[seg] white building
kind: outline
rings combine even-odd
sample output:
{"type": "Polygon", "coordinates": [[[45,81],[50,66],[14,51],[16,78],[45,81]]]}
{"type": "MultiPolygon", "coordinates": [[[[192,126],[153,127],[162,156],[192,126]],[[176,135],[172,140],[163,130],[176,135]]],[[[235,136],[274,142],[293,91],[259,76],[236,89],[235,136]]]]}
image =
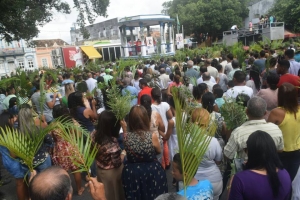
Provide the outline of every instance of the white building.
{"type": "Polygon", "coordinates": [[[33,70],[38,69],[37,65],[36,52],[35,48],[29,48],[24,40],[16,41],[14,41],[10,43],[8,43],[4,40],[0,40],[0,76],[11,75],[11,73],[15,73],[17,68],[19,68],[23,70],[33,70]]]}

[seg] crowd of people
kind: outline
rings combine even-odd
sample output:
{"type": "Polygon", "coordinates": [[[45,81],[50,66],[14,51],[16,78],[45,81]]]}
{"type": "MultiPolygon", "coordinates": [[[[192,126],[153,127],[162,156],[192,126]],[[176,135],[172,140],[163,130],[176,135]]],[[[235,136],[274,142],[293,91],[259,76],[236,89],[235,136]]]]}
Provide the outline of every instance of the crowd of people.
{"type": "MultiPolygon", "coordinates": [[[[121,74],[118,65],[107,64],[98,71],[85,71],[75,75],[69,72],[58,74],[56,81],[51,75],[45,75],[45,84],[40,83],[40,77],[36,77],[32,85],[32,94],[25,103],[20,103],[13,85],[1,91],[1,104],[0,127],[19,130],[23,134],[35,132],[57,122],[62,117],[83,128],[90,133],[92,140],[98,151],[94,163],[91,167],[91,178],[86,177],[93,198],[99,200],[146,199],[180,199],[185,195],[187,199],[220,199],[222,194],[228,195],[228,199],[300,199],[300,176],[299,172],[300,160],[300,111],[298,102],[300,82],[299,78],[300,64],[294,60],[294,49],[287,49],[282,56],[278,56],[274,50],[265,49],[259,52],[250,53],[245,63],[241,63],[230,53],[219,58],[196,57],[188,60],[183,64],[177,62],[175,58],[140,62],[134,71],[128,65],[121,74]],[[178,147],[176,131],[176,108],[173,97],[174,87],[188,91],[190,95],[183,98],[193,106],[191,121],[203,128],[215,123],[217,128],[208,146],[205,154],[192,180],[184,191],[181,183],[185,174],[178,147]],[[118,119],[110,107],[108,94],[112,84],[116,84],[122,95],[131,95],[131,109],[124,120],[118,119]],[[245,107],[247,121],[231,131],[227,128],[222,112],[222,106],[231,101],[236,101],[245,107]],[[173,184],[178,193],[169,193],[166,172],[172,166],[173,184]],[[237,173],[230,178],[233,162],[237,173]],[[99,83],[105,87],[97,87],[99,83]]],[[[34,158],[35,170],[30,176],[29,189],[25,182],[28,169],[4,146],[0,147],[4,166],[16,180],[17,194],[19,200],[30,199],[34,200],[47,199],[71,199],[73,192],[70,178],[67,172],[73,172],[77,195],[82,195],[85,189],[82,185],[83,176],[70,158],[72,154],[72,146],[59,135],[61,131],[58,127],[45,136],[43,143],[34,158]]]]}

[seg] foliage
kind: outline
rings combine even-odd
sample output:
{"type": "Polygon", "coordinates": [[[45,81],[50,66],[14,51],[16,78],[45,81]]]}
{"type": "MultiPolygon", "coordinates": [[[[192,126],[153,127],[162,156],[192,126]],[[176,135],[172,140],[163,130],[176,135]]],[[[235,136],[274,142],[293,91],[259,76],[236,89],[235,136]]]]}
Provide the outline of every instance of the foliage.
{"type": "Polygon", "coordinates": [[[34,169],[33,162],[35,156],[42,144],[46,135],[51,129],[51,127],[47,127],[44,129],[39,129],[39,131],[33,132],[21,133],[16,129],[8,128],[7,126],[4,130],[1,126],[0,131],[3,134],[0,134],[0,145],[5,147],[9,150],[11,154],[19,158],[21,163],[25,164],[29,169],[31,172],[34,169]]]}
{"type": "Polygon", "coordinates": [[[296,32],[300,32],[300,7],[299,0],[287,0],[289,1],[283,0],[276,0],[275,3],[272,8],[269,12],[269,16],[274,15],[276,16],[276,20],[280,22],[284,22],[285,24],[285,28],[292,31],[296,32]]]}
{"type": "Polygon", "coordinates": [[[183,180],[185,189],[190,183],[193,178],[196,171],[206,151],[211,140],[211,136],[215,135],[216,128],[216,124],[212,123],[210,127],[201,127],[191,121],[191,116],[193,108],[189,106],[189,104],[185,102],[181,92],[181,88],[174,87],[172,91],[174,101],[176,109],[176,127],[178,142],[179,149],[184,177],[183,180]]]}
{"type": "Polygon", "coordinates": [[[247,119],[246,113],[245,112],[246,108],[240,103],[235,102],[235,99],[225,99],[225,102],[221,108],[221,114],[224,119],[226,126],[228,130],[232,130],[238,127],[244,123],[247,119]]]}
{"type": "MultiPolygon", "coordinates": [[[[1,12],[0,13],[0,35],[8,42],[16,40],[24,39],[28,41],[39,34],[38,26],[42,26],[47,23],[53,20],[54,14],[54,10],[61,13],[70,14],[71,10],[69,5],[66,1],[56,0],[13,0],[15,1],[7,0],[1,0],[0,3],[1,12]]],[[[99,16],[103,16],[107,17],[107,8],[109,5],[109,0],[85,0],[81,1],[77,0],[73,0],[75,7],[79,13],[77,18],[77,22],[84,37],[84,38],[88,38],[88,34],[86,34],[85,25],[87,21],[91,24],[94,22],[95,18],[99,16]]]]}
{"type": "Polygon", "coordinates": [[[176,18],[177,14],[180,22],[184,27],[184,31],[185,35],[195,34],[195,38],[200,39],[200,34],[207,34],[211,36],[216,36],[226,30],[229,30],[232,25],[236,24],[241,27],[244,18],[248,17],[248,11],[246,2],[248,0],[229,0],[225,1],[221,0],[174,0],[163,3],[163,13],[168,13],[172,18],[176,18]]]}
{"type": "Polygon", "coordinates": [[[54,128],[62,130],[59,132],[61,137],[71,145],[71,150],[72,148],[73,155],[69,157],[72,161],[72,163],[79,169],[73,172],[73,173],[80,172],[84,172],[84,171],[88,173],[88,176],[90,176],[89,170],[91,166],[95,159],[97,152],[97,146],[93,144],[90,134],[79,126],[74,126],[74,122],[62,119],[57,119],[53,124],[54,128]]]}
{"type": "MultiPolygon", "coordinates": [[[[130,103],[132,99],[131,98],[130,94],[127,93],[127,94],[123,96],[120,91],[120,90],[115,83],[114,85],[113,83],[112,86],[108,91],[108,104],[112,111],[115,115],[118,120],[122,120],[126,118],[124,117],[129,113],[131,108],[130,103]]],[[[116,82],[114,81],[112,81],[112,83],[116,82]]]]}

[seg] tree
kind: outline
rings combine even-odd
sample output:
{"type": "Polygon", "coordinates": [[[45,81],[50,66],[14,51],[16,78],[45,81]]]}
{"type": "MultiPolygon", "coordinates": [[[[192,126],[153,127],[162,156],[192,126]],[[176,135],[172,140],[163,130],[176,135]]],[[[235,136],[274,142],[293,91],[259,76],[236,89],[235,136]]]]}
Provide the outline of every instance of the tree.
{"type": "Polygon", "coordinates": [[[226,30],[229,30],[231,26],[235,24],[241,27],[243,19],[248,16],[248,10],[246,6],[247,0],[183,0],[172,0],[174,1],[165,2],[163,5],[163,13],[168,13],[171,17],[175,18],[178,13],[180,23],[184,26],[184,31],[186,35],[195,34],[195,38],[199,38],[201,33],[216,37],[226,30]]]}
{"type": "Polygon", "coordinates": [[[300,30],[300,7],[299,0],[287,0],[289,1],[281,0],[276,0],[274,5],[269,12],[269,16],[270,15],[276,16],[276,20],[280,22],[284,22],[286,28],[292,31],[299,32],[300,30]]]}
{"type": "MultiPolygon", "coordinates": [[[[39,31],[37,26],[42,26],[49,22],[53,19],[53,15],[55,10],[62,13],[69,14],[71,11],[69,4],[60,0],[0,0],[0,36],[8,42],[15,40],[23,39],[28,40],[38,35],[39,31]]],[[[79,13],[77,20],[77,22],[86,39],[88,36],[85,31],[85,25],[87,20],[91,25],[97,16],[103,16],[107,17],[107,8],[109,4],[109,0],[73,0],[75,7],[79,13]]]]}

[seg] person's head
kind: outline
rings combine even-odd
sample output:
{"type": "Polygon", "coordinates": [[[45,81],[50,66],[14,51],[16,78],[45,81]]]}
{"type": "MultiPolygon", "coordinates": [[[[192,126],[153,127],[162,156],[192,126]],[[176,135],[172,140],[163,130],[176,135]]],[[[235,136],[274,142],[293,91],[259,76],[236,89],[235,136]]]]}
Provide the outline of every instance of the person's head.
{"type": "MultiPolygon", "coordinates": [[[[6,126],[8,128],[13,128],[13,125],[16,119],[13,115],[8,112],[4,111],[6,112],[3,112],[0,116],[0,127],[4,129],[2,130],[6,130],[6,126]]],[[[0,132],[1,134],[1,130],[0,132]]]]}
{"type": "MultiPolygon", "coordinates": [[[[183,181],[184,175],[182,163],[180,156],[180,154],[178,153],[176,153],[173,158],[172,167],[172,174],[173,178],[177,180],[178,181],[183,181]]],[[[196,158],[194,159],[197,159],[194,154],[190,153],[185,153],[185,156],[194,157],[196,158]]],[[[197,170],[190,172],[191,173],[194,175],[196,174],[197,170]]]]}
{"type": "Polygon", "coordinates": [[[221,88],[217,88],[213,90],[213,95],[214,93],[215,98],[222,98],[223,97],[223,93],[224,93],[222,89],[221,88]]]}
{"type": "Polygon", "coordinates": [[[288,60],[293,59],[295,54],[294,50],[292,49],[287,49],[285,52],[285,58],[288,60]]]}
{"type": "Polygon", "coordinates": [[[254,63],[255,59],[252,57],[251,56],[248,60],[248,65],[252,65],[254,63]]]}
{"type": "Polygon", "coordinates": [[[153,75],[153,71],[152,68],[147,68],[146,74],[148,74],[153,75]]]}
{"type": "Polygon", "coordinates": [[[112,141],[113,138],[118,138],[119,136],[119,132],[121,127],[120,122],[116,117],[114,113],[113,112],[108,110],[104,110],[99,116],[98,120],[98,124],[96,129],[95,140],[99,145],[102,145],[108,142],[112,141]]]}
{"type": "Polygon", "coordinates": [[[193,87],[193,89],[192,93],[195,99],[199,101],[200,100],[201,100],[203,94],[208,91],[208,89],[207,84],[203,83],[202,83],[198,85],[193,87]]]}
{"type": "Polygon", "coordinates": [[[8,95],[15,94],[16,90],[15,92],[15,89],[13,85],[9,86],[8,86],[6,90],[6,91],[8,95]]]}
{"type": "Polygon", "coordinates": [[[247,94],[241,93],[239,94],[238,94],[236,98],[236,102],[241,104],[242,106],[247,107],[248,103],[248,102],[250,99],[250,98],[247,94]]]}
{"type": "Polygon", "coordinates": [[[152,107],[151,109],[152,100],[150,96],[146,94],[144,95],[142,95],[140,101],[141,106],[145,107],[146,111],[147,109],[148,116],[151,120],[152,107]]]}
{"type": "Polygon", "coordinates": [[[65,105],[61,104],[57,104],[59,105],[55,105],[53,108],[52,114],[54,119],[60,118],[64,118],[63,119],[71,121],[72,120],[70,116],[70,112],[68,108],[65,105]]]}
{"type": "Polygon", "coordinates": [[[266,113],[267,108],[267,104],[265,100],[260,97],[256,96],[254,97],[253,97],[248,101],[247,106],[246,113],[249,119],[252,120],[259,119],[263,119],[263,118],[266,113]]]}
{"type": "Polygon", "coordinates": [[[187,67],[190,68],[192,68],[194,66],[194,62],[191,60],[190,59],[187,63],[187,67]]]}
{"type": "Polygon", "coordinates": [[[219,61],[217,59],[213,59],[211,63],[212,68],[213,67],[217,67],[218,64],[219,66],[219,61]]]}
{"type": "Polygon", "coordinates": [[[24,133],[28,133],[36,131],[36,127],[34,121],[31,108],[26,107],[22,107],[19,111],[18,116],[18,124],[20,132],[24,133]]]}
{"type": "Polygon", "coordinates": [[[245,83],[246,78],[246,74],[242,71],[235,71],[233,78],[234,82],[234,85],[241,85],[245,83]]]}
{"type": "Polygon", "coordinates": [[[269,73],[267,77],[267,83],[268,87],[272,90],[276,90],[277,89],[277,85],[279,82],[280,78],[278,74],[274,73],[269,73]]]}
{"type": "Polygon", "coordinates": [[[151,96],[153,100],[159,104],[161,103],[161,92],[159,88],[153,88],[151,91],[151,96]]]}
{"type": "Polygon", "coordinates": [[[278,194],[280,185],[280,181],[277,174],[277,169],[283,169],[283,166],[279,158],[275,144],[274,140],[272,138],[269,134],[273,134],[271,132],[269,133],[259,130],[257,130],[250,135],[246,143],[247,147],[246,151],[248,155],[248,160],[245,166],[247,170],[256,170],[265,169],[267,172],[267,176],[273,192],[273,196],[274,194],[275,198],[278,194]]]}
{"type": "Polygon", "coordinates": [[[74,92],[70,94],[69,93],[68,100],[68,108],[69,108],[72,115],[73,117],[77,116],[75,115],[76,113],[76,109],[79,107],[84,107],[84,97],[82,92],[78,91],[74,92]]]}
{"type": "Polygon", "coordinates": [[[140,79],[139,82],[139,87],[142,89],[148,86],[147,81],[147,80],[143,78],[144,79],[140,79]]]}
{"type": "Polygon", "coordinates": [[[271,68],[275,67],[277,63],[277,59],[273,57],[270,59],[269,58],[269,61],[266,60],[267,63],[268,61],[271,68]]]}
{"type": "Polygon", "coordinates": [[[124,86],[125,87],[129,85],[130,85],[130,78],[126,77],[122,80],[123,87],[124,86]]]}
{"type": "Polygon", "coordinates": [[[232,55],[231,53],[227,55],[227,61],[230,62],[232,61],[234,57],[233,54],[232,55]]]}
{"type": "Polygon", "coordinates": [[[216,69],[217,69],[219,73],[223,73],[223,66],[220,64],[219,63],[216,67],[216,69]]]}
{"type": "Polygon", "coordinates": [[[207,127],[208,127],[210,119],[210,117],[209,113],[206,109],[202,108],[197,108],[193,110],[191,115],[191,119],[192,123],[196,123],[198,126],[206,128],[207,127]]]}
{"type": "Polygon", "coordinates": [[[278,89],[278,107],[280,107],[287,111],[288,112],[295,114],[295,117],[298,111],[299,107],[298,106],[298,97],[297,99],[298,93],[298,89],[293,85],[289,83],[283,83],[278,89]]]}
{"type": "Polygon", "coordinates": [[[211,66],[211,61],[212,60],[208,59],[206,60],[205,61],[205,65],[206,67],[211,66]]]}
{"type": "Polygon", "coordinates": [[[201,66],[200,69],[200,74],[202,74],[206,72],[207,72],[207,67],[203,66],[201,66]]]}
{"type": "Polygon", "coordinates": [[[12,97],[9,101],[9,108],[11,108],[17,105],[17,98],[16,97],[12,97]]]}
{"type": "Polygon", "coordinates": [[[74,87],[72,83],[69,83],[64,85],[65,89],[65,95],[67,99],[69,95],[69,94],[74,93],[72,92],[76,92],[75,91],[74,87]]]}
{"type": "Polygon", "coordinates": [[[179,74],[175,74],[173,80],[176,84],[180,84],[180,82],[181,76],[179,74]]]}
{"type": "Polygon", "coordinates": [[[34,176],[29,185],[29,195],[31,199],[32,200],[49,200],[47,199],[56,200],[71,200],[72,198],[72,194],[73,190],[70,177],[69,176],[67,172],[63,169],[57,166],[53,166],[51,167],[46,169],[35,176],[34,176]]]}
{"type": "Polygon", "coordinates": [[[278,60],[277,69],[276,68],[277,73],[282,75],[288,73],[290,66],[290,62],[287,60],[278,60]]]}
{"type": "Polygon", "coordinates": [[[66,73],[64,74],[65,78],[66,79],[70,79],[70,73],[66,73]]]}
{"type": "Polygon", "coordinates": [[[147,111],[143,106],[137,105],[131,108],[129,115],[129,129],[133,132],[138,132],[149,131],[150,127],[150,119],[148,115],[147,111]]]}
{"type": "Polygon", "coordinates": [[[208,81],[212,78],[211,77],[209,72],[206,72],[202,74],[202,77],[203,81],[208,81]]]}
{"type": "Polygon", "coordinates": [[[87,74],[88,78],[92,78],[93,77],[92,73],[88,72],[90,73],[87,74]]]}
{"type": "Polygon", "coordinates": [[[210,113],[214,112],[213,111],[214,106],[215,102],[215,98],[214,95],[210,92],[206,92],[208,93],[203,94],[202,99],[202,104],[203,108],[204,108],[210,113]]]}
{"type": "Polygon", "coordinates": [[[229,89],[234,87],[234,82],[235,81],[232,80],[228,81],[227,86],[228,90],[229,89]]]}
{"type": "Polygon", "coordinates": [[[221,86],[219,84],[215,84],[212,88],[212,92],[213,91],[216,89],[221,89],[221,86]]]}
{"type": "Polygon", "coordinates": [[[161,68],[160,70],[160,74],[165,74],[166,70],[165,68],[161,68]]]}
{"type": "Polygon", "coordinates": [[[239,64],[238,60],[232,60],[232,68],[235,69],[239,68],[240,64],[239,64]]]}
{"type": "Polygon", "coordinates": [[[259,54],[260,58],[265,58],[265,54],[266,54],[265,50],[261,50],[259,54]]]}

